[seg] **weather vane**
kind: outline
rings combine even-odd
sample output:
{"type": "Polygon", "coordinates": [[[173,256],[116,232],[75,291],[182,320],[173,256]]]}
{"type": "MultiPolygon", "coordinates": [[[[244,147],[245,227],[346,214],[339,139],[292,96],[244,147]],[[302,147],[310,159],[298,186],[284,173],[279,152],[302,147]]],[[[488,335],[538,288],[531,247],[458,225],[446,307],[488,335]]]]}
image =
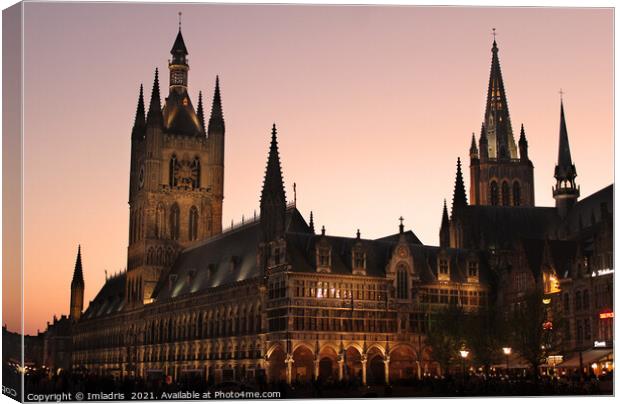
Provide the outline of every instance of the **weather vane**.
{"type": "Polygon", "coordinates": [[[563,101],[563,97],[564,91],[560,88],[559,92],[561,101],[563,101]]]}
{"type": "Polygon", "coordinates": [[[492,28],[492,34],[494,38],[494,42],[496,38],[496,28],[492,28]]]}
{"type": "Polygon", "coordinates": [[[181,31],[181,22],[182,12],[178,12],[178,16],[179,20],[178,25],[179,23],[179,31],[181,31]]]}

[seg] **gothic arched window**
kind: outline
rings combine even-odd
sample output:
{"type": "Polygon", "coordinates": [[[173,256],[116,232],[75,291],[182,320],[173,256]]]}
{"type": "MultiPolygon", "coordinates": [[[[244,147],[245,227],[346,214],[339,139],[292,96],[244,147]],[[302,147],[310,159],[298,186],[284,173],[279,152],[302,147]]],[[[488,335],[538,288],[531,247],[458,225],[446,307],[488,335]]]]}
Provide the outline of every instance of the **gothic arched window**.
{"type": "Polygon", "coordinates": [[[178,240],[180,233],[180,211],[178,206],[176,203],[171,207],[170,218],[170,235],[173,240],[178,240]]]}
{"type": "Polygon", "coordinates": [[[197,208],[193,205],[190,210],[189,217],[189,240],[196,240],[198,237],[198,223],[199,217],[197,208]]]}
{"type": "Polygon", "coordinates": [[[505,206],[509,206],[510,204],[510,188],[508,184],[505,180],[502,184],[502,205],[505,206]]]}
{"type": "Polygon", "coordinates": [[[513,184],[513,202],[514,206],[520,206],[521,204],[521,190],[519,182],[515,181],[513,184]]]}
{"type": "Polygon", "coordinates": [[[408,282],[408,276],[407,267],[404,265],[399,265],[397,271],[397,299],[407,299],[409,296],[408,289],[409,291],[408,282]]]}
{"type": "Polygon", "coordinates": [[[192,165],[192,170],[195,175],[194,176],[192,182],[192,188],[196,189],[200,187],[201,181],[201,170],[200,161],[198,157],[195,157],[193,162],[192,165]]]}
{"type": "Polygon", "coordinates": [[[173,154],[170,160],[169,167],[169,185],[171,186],[175,186],[177,185],[175,172],[177,163],[177,160],[176,155],[173,154]]]}
{"type": "Polygon", "coordinates": [[[157,238],[165,238],[164,228],[165,218],[165,209],[164,205],[160,203],[157,207],[156,218],[156,226],[155,233],[157,238]]]}
{"type": "Polygon", "coordinates": [[[490,185],[491,206],[492,205],[498,205],[499,203],[499,192],[497,182],[493,181],[492,181],[490,185]]]}

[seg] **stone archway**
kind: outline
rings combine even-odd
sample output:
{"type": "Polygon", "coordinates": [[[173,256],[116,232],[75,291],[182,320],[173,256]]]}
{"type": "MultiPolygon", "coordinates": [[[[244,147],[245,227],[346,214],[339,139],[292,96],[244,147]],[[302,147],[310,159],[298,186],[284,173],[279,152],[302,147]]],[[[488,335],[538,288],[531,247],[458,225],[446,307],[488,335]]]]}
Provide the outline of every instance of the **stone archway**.
{"type": "Polygon", "coordinates": [[[292,376],[292,382],[307,383],[312,381],[314,369],[314,355],[310,349],[304,345],[301,345],[294,349],[293,355],[292,376]]]}
{"type": "Polygon", "coordinates": [[[417,370],[416,355],[413,349],[409,346],[405,344],[396,346],[390,353],[389,370],[389,377],[391,382],[399,380],[403,380],[412,379],[416,377],[417,370]]]}
{"type": "Polygon", "coordinates": [[[338,381],[338,356],[335,350],[329,346],[325,346],[321,351],[319,357],[319,380],[323,382],[338,381]]]}
{"type": "Polygon", "coordinates": [[[359,379],[360,384],[362,379],[362,368],[361,355],[359,351],[354,347],[351,346],[345,350],[344,376],[344,379],[351,381],[359,379]]]}
{"type": "Polygon", "coordinates": [[[286,365],[285,363],[286,355],[279,345],[274,348],[268,358],[268,381],[271,382],[286,381],[286,365]]]}
{"type": "Polygon", "coordinates": [[[371,347],[367,352],[367,356],[368,360],[367,365],[367,384],[384,384],[385,380],[385,375],[384,360],[383,353],[376,347],[371,347]]]}

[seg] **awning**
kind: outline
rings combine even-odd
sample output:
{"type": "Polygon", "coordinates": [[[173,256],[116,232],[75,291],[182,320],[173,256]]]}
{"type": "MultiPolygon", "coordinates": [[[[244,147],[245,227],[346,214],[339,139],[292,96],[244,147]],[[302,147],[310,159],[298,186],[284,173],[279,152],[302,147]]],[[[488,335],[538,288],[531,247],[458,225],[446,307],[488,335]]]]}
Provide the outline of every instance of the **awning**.
{"type": "MultiPolygon", "coordinates": [[[[609,356],[613,355],[613,349],[591,349],[582,352],[582,362],[585,367],[593,363],[595,363],[609,356]]],[[[575,353],[574,355],[556,366],[562,368],[580,368],[580,357],[579,353],[575,353]]]]}
{"type": "Polygon", "coordinates": [[[494,368],[499,369],[503,369],[507,368],[507,364],[510,369],[528,369],[532,366],[529,362],[516,353],[512,353],[514,354],[510,355],[509,362],[508,364],[505,362],[491,366],[494,368]]]}

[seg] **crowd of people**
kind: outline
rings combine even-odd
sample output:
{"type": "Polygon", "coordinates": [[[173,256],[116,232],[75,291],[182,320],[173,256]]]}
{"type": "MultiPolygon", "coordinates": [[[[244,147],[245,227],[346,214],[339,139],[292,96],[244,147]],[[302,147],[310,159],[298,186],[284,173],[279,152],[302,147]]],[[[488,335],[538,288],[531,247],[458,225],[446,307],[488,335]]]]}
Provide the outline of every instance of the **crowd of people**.
{"type": "Polygon", "coordinates": [[[426,375],[421,379],[414,378],[395,382],[391,385],[379,384],[362,385],[360,378],[354,377],[341,381],[331,379],[306,381],[301,379],[294,380],[290,386],[283,381],[268,383],[261,374],[250,380],[234,380],[217,383],[212,377],[208,380],[198,376],[186,377],[174,382],[171,377],[162,375],[148,378],[103,376],[85,373],[64,372],[32,372],[25,375],[25,391],[44,394],[55,393],[121,393],[125,399],[131,399],[135,392],[147,393],[142,399],[157,399],[165,392],[191,391],[201,393],[209,391],[262,391],[280,392],[280,398],[343,397],[443,397],[466,396],[527,396],[550,395],[584,395],[613,394],[612,382],[613,378],[613,370],[600,378],[593,374],[583,374],[576,372],[560,375],[543,375],[535,378],[530,374],[521,372],[510,374],[447,374],[441,377],[426,375]]]}

